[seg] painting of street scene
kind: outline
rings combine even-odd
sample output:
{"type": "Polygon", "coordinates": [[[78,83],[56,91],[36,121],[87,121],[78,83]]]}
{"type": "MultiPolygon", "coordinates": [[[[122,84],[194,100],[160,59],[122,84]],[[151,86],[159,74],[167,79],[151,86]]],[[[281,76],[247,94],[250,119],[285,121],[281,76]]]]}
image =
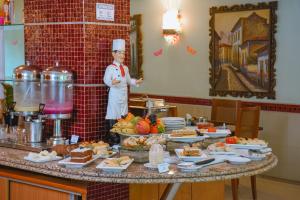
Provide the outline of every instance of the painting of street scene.
{"type": "Polygon", "coordinates": [[[216,92],[221,91],[231,91],[245,93],[268,93],[270,88],[271,81],[270,50],[272,48],[271,43],[270,9],[258,9],[256,10],[227,12],[214,13],[214,26],[212,29],[212,56],[213,60],[212,64],[213,82],[213,88],[216,92]]]}

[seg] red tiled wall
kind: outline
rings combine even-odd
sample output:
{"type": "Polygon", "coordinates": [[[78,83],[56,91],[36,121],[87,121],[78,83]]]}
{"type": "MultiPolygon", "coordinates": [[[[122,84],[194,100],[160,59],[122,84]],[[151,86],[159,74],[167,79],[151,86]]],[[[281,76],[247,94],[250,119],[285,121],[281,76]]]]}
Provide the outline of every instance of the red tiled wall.
{"type": "MultiPolygon", "coordinates": [[[[112,40],[118,38],[123,38],[127,41],[126,49],[129,53],[129,45],[130,0],[28,0],[24,0],[25,36],[25,52],[26,60],[30,61],[34,64],[46,68],[53,65],[56,60],[63,66],[73,71],[76,77],[74,88],[74,113],[72,119],[63,121],[63,134],[68,137],[72,134],[79,135],[82,140],[97,140],[103,138],[105,131],[105,117],[107,101],[107,92],[102,80],[106,66],[112,62],[111,49],[112,40]],[[115,21],[99,21],[95,19],[96,3],[107,3],[115,5],[115,21]]],[[[106,199],[104,200],[123,200],[128,199],[128,185],[124,184],[94,184],[89,185],[88,200],[106,199]]],[[[48,137],[52,134],[51,120],[46,128],[48,137]]],[[[129,54],[128,54],[125,63],[129,64],[129,54]]]]}
{"type": "MultiPolygon", "coordinates": [[[[126,47],[127,53],[129,50],[129,27],[119,26],[106,26],[90,24],[85,26],[85,64],[86,68],[84,76],[86,84],[99,84],[103,83],[102,78],[103,78],[106,66],[112,63],[111,44],[113,39],[120,38],[126,39],[126,47]]],[[[129,58],[128,54],[124,63],[128,65],[130,56],[129,58]]]]}
{"type": "Polygon", "coordinates": [[[77,21],[78,22],[82,21],[83,17],[83,0],[24,0],[24,17],[25,23],[29,23],[52,22],[73,22],[77,21]]]}
{"type": "Polygon", "coordinates": [[[129,193],[127,192],[125,192],[129,190],[128,184],[107,184],[91,183],[88,187],[88,191],[90,191],[87,196],[87,199],[98,200],[125,200],[129,199],[129,193]],[[102,191],[100,195],[99,190],[102,191]]]}

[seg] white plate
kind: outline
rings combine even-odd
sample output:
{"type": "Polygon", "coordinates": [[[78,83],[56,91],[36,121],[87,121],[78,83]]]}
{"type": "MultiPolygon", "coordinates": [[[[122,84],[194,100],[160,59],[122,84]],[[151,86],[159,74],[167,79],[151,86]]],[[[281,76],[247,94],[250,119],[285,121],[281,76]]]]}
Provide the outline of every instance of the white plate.
{"type": "Polygon", "coordinates": [[[154,165],[150,163],[146,163],[143,165],[147,168],[152,169],[150,170],[154,170],[158,169],[158,165],[154,165]]]}
{"type": "Polygon", "coordinates": [[[171,156],[169,157],[165,157],[164,160],[165,163],[174,164],[178,162],[180,160],[175,156],[171,156]]]}
{"type": "Polygon", "coordinates": [[[251,149],[255,150],[262,149],[267,147],[267,145],[254,145],[238,144],[228,144],[229,146],[234,148],[241,149],[251,149]]]}
{"type": "Polygon", "coordinates": [[[217,129],[216,132],[208,132],[207,130],[205,131],[201,130],[200,133],[202,133],[212,138],[223,137],[225,137],[231,134],[231,131],[228,129],[223,130],[225,129],[217,129]]]}
{"type": "Polygon", "coordinates": [[[266,156],[265,154],[257,153],[252,152],[254,153],[252,153],[248,151],[250,150],[244,149],[237,149],[237,152],[240,156],[248,158],[252,160],[263,160],[266,156]]]}
{"type": "Polygon", "coordinates": [[[113,151],[112,154],[108,155],[104,155],[98,154],[99,156],[99,158],[109,158],[117,154],[118,153],[113,151]]]}
{"type": "Polygon", "coordinates": [[[171,134],[167,134],[167,139],[172,141],[179,142],[195,142],[202,141],[207,138],[209,137],[205,135],[203,136],[184,137],[173,137],[169,135],[171,134]]]}
{"type": "Polygon", "coordinates": [[[208,151],[207,150],[208,154],[213,155],[237,155],[237,153],[232,151],[227,152],[223,151],[208,151]]]}
{"type": "Polygon", "coordinates": [[[51,161],[55,161],[60,160],[63,158],[59,156],[56,156],[55,158],[51,159],[51,158],[47,156],[46,158],[46,156],[42,157],[40,157],[37,159],[33,159],[27,156],[25,156],[24,159],[28,161],[39,163],[47,162],[51,161]]]}
{"type": "Polygon", "coordinates": [[[128,137],[137,137],[144,136],[148,136],[148,134],[142,135],[138,134],[134,134],[122,133],[117,133],[120,135],[128,137]]]}
{"type": "Polygon", "coordinates": [[[206,164],[200,165],[194,165],[194,163],[192,162],[182,162],[177,165],[177,169],[178,168],[183,172],[193,172],[198,170],[204,167],[205,167],[217,164],[222,163],[226,160],[218,158],[214,158],[216,159],[212,162],[206,164]]]}
{"type": "Polygon", "coordinates": [[[173,125],[169,124],[165,124],[165,127],[170,128],[184,128],[185,126],[185,124],[171,124],[173,125]]]}
{"type": "MultiPolygon", "coordinates": [[[[100,164],[99,164],[95,167],[98,169],[100,169],[104,171],[105,172],[118,173],[122,172],[122,171],[127,169],[129,166],[134,160],[135,159],[131,159],[131,161],[125,165],[122,165],[118,167],[112,167],[106,166],[106,165],[103,160],[100,164]]],[[[115,158],[107,158],[110,159],[117,159],[115,158]]]]}
{"type": "Polygon", "coordinates": [[[58,164],[63,165],[65,165],[66,168],[81,168],[91,163],[102,156],[98,155],[93,155],[92,159],[84,163],[78,163],[69,161],[71,160],[71,157],[69,157],[65,159],[58,162],[58,164]]]}
{"type": "Polygon", "coordinates": [[[183,149],[175,149],[175,152],[179,159],[184,161],[187,162],[194,162],[202,160],[207,158],[208,156],[204,153],[202,151],[202,155],[200,156],[183,156],[182,157],[181,152],[183,152],[183,149]]]}
{"type": "Polygon", "coordinates": [[[197,171],[197,170],[202,168],[202,166],[198,165],[200,166],[196,165],[184,166],[178,165],[177,168],[178,168],[183,172],[193,172],[197,171]]]}
{"type": "Polygon", "coordinates": [[[249,158],[241,157],[228,157],[227,160],[232,164],[245,164],[251,161],[249,158]]]}
{"type": "Polygon", "coordinates": [[[164,117],[162,118],[161,119],[161,120],[166,121],[185,121],[185,119],[181,117],[164,117]]]}

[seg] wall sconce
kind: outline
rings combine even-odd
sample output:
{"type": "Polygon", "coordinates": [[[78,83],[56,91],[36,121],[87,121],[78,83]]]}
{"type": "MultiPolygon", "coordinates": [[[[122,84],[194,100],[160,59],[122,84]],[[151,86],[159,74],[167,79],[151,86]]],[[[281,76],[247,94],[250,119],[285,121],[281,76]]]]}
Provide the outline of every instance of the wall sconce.
{"type": "Polygon", "coordinates": [[[163,16],[163,23],[162,27],[163,31],[163,35],[168,44],[172,44],[172,45],[176,44],[179,40],[180,38],[180,34],[182,30],[181,25],[181,17],[180,13],[178,9],[170,9],[165,12],[163,16]]]}

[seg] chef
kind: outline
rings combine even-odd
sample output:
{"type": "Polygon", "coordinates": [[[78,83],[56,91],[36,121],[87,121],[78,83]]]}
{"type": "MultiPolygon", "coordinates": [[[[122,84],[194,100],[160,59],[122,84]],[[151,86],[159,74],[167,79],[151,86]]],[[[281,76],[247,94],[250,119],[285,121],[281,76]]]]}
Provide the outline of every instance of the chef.
{"type": "MultiPolygon", "coordinates": [[[[117,120],[124,116],[128,113],[128,89],[127,85],[136,86],[140,85],[144,80],[141,78],[137,80],[130,77],[129,71],[128,67],[123,64],[125,57],[125,40],[121,39],[114,39],[112,46],[112,55],[114,59],[113,63],[106,68],[105,74],[103,79],[105,84],[109,87],[108,103],[107,107],[107,111],[105,119],[106,119],[108,124],[108,128],[111,129],[113,125],[117,122],[117,120]]],[[[115,143],[113,144],[119,143],[119,139],[116,135],[114,138],[111,134],[109,139],[107,137],[109,143],[115,143]]]]}

